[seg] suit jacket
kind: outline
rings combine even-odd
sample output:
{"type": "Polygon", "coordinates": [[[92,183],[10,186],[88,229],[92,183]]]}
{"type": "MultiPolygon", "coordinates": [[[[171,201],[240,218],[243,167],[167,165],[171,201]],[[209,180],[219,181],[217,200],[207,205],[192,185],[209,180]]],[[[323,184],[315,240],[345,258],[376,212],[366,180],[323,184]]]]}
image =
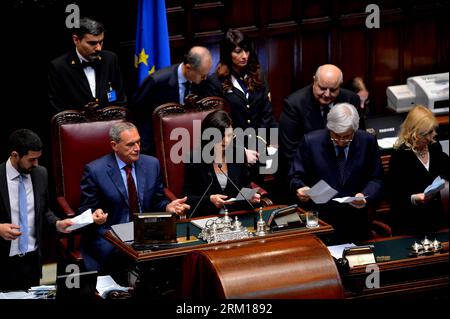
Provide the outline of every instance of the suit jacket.
{"type": "MultiPolygon", "coordinates": [[[[194,216],[218,214],[220,210],[213,205],[210,200],[210,196],[214,194],[221,194],[226,195],[230,198],[236,197],[239,192],[228,180],[225,190],[222,190],[214,170],[213,164],[199,163],[187,163],[185,165],[184,194],[189,197],[187,201],[191,208],[191,212],[199,202],[202,196],[208,187],[212,180],[212,184],[210,188],[199,205],[194,216]]],[[[240,190],[243,187],[250,187],[250,181],[249,172],[246,164],[240,163],[228,163],[228,176],[240,190]]],[[[248,209],[252,208],[245,202],[238,202],[227,206],[229,211],[248,209]]]]}
{"type": "Polygon", "coordinates": [[[422,193],[429,184],[438,176],[449,181],[448,155],[443,152],[440,143],[429,144],[430,163],[428,172],[413,151],[403,146],[393,152],[390,159],[387,185],[391,204],[393,231],[397,234],[424,234],[443,228],[448,227],[448,221],[444,216],[443,207],[439,193],[431,200],[425,204],[413,205],[410,198],[412,194],[422,193]]]}
{"type": "MultiPolygon", "coordinates": [[[[274,118],[273,113],[272,106],[268,96],[269,92],[267,85],[257,91],[249,92],[248,100],[242,91],[235,87],[225,93],[223,90],[223,82],[218,77],[216,73],[215,73],[208,78],[206,89],[206,94],[209,96],[218,96],[224,98],[230,107],[230,114],[233,121],[233,126],[244,130],[248,128],[266,128],[266,129],[278,127],[278,124],[274,118]]],[[[266,139],[269,143],[269,131],[267,131],[267,137],[266,139]]]]}
{"type": "MultiPolygon", "coordinates": [[[[95,209],[100,208],[108,214],[107,221],[102,225],[92,225],[86,229],[82,237],[82,253],[85,259],[85,265],[88,270],[99,270],[103,267],[104,263],[114,250],[113,246],[102,236],[113,225],[123,223],[129,221],[129,215],[128,194],[119,169],[114,153],[110,153],[86,165],[84,171],[81,182],[81,195],[79,213],[91,208],[93,212],[95,209]]],[[[141,155],[138,161],[135,162],[135,168],[139,201],[141,206],[142,212],[152,212],[165,211],[168,202],[164,194],[159,162],[156,158],[144,155],[141,155]]]]}
{"type": "MultiPolygon", "coordinates": [[[[38,166],[32,170],[30,174],[33,186],[35,213],[35,219],[36,241],[38,247],[39,255],[41,255],[42,249],[41,245],[43,232],[43,221],[45,220],[50,224],[54,226],[58,219],[50,209],[48,203],[48,176],[47,171],[43,166],[38,166]]],[[[0,223],[11,223],[11,208],[9,200],[9,195],[6,176],[6,162],[0,164],[0,223]]],[[[11,241],[7,241],[0,237],[0,259],[8,258],[11,246],[11,241]]]]}
{"type": "Polygon", "coordinates": [[[97,100],[92,94],[88,81],[75,50],[69,52],[53,60],[50,64],[48,76],[48,80],[49,90],[48,94],[51,108],[54,114],[69,109],[82,109],[88,102],[96,102],[102,107],[110,105],[118,105],[126,102],[126,98],[123,87],[117,55],[115,53],[105,50],[100,53],[101,60],[96,63],[94,68],[96,77],[96,94],[97,100]],[[112,102],[108,101],[107,94],[110,89],[110,87],[116,91],[117,100],[112,102]]]}
{"type": "MultiPolygon", "coordinates": [[[[338,192],[337,197],[352,196],[360,192],[367,196],[367,205],[375,205],[380,198],[383,184],[382,179],[382,168],[376,138],[365,131],[357,130],[350,145],[346,162],[343,184],[340,180],[336,152],[328,130],[322,129],[306,134],[303,139],[293,160],[289,176],[291,192],[295,193],[297,189],[306,186],[312,187],[322,179],[338,192]]],[[[341,204],[330,200],[327,204],[316,205],[310,201],[306,204],[306,208],[319,210],[320,216],[334,226],[340,238],[346,237],[350,239],[367,236],[368,226],[367,209],[356,209],[348,204],[341,204]]]]}
{"type": "MultiPolygon", "coordinates": [[[[279,150],[281,175],[285,177],[288,172],[292,159],[298,147],[299,142],[304,135],[312,131],[326,127],[323,121],[319,104],[314,97],[312,87],[312,83],[287,97],[284,101],[284,106],[280,118],[280,143],[279,150]]],[[[335,101],[334,104],[346,102],[354,105],[360,114],[362,114],[360,108],[360,100],[357,94],[341,87],[340,92],[335,101]]],[[[361,115],[360,122],[360,129],[365,129],[363,119],[361,115]]]]}
{"type": "MultiPolygon", "coordinates": [[[[160,105],[171,102],[174,103],[179,103],[179,93],[178,76],[177,71],[180,64],[175,64],[171,66],[157,71],[153,74],[148,76],[143,82],[134,96],[131,107],[136,115],[137,123],[141,138],[141,153],[155,155],[154,137],[152,121],[152,113],[160,105]]],[[[199,96],[203,96],[200,87],[192,83],[191,92],[199,96]]]]}

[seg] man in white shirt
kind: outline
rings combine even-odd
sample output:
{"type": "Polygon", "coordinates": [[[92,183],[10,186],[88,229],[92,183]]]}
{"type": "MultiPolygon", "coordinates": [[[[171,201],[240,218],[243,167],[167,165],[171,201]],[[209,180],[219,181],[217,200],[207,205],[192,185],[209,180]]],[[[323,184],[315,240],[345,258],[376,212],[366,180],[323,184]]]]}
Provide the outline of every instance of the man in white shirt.
{"type": "Polygon", "coordinates": [[[43,167],[38,165],[38,160],[41,155],[42,143],[39,137],[29,129],[21,129],[12,133],[9,139],[9,150],[10,156],[8,160],[0,165],[0,290],[25,290],[32,286],[39,285],[41,274],[41,250],[43,223],[44,218],[60,232],[68,232],[64,230],[73,223],[69,219],[59,220],[48,207],[48,179],[47,170],[43,167]]]}

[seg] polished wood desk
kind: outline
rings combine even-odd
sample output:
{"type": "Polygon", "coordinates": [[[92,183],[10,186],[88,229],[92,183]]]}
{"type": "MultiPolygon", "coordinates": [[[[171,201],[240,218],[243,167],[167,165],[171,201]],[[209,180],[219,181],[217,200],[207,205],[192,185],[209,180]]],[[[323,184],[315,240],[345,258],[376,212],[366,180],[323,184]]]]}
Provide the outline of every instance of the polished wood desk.
{"type": "MultiPolygon", "coordinates": [[[[196,251],[208,250],[243,243],[254,242],[261,241],[261,245],[268,238],[275,238],[288,242],[302,234],[312,234],[320,236],[330,234],[333,232],[332,226],[319,219],[319,227],[311,229],[304,227],[274,232],[262,237],[255,237],[239,240],[209,244],[202,240],[196,239],[201,229],[192,224],[189,219],[177,222],[177,227],[178,247],[155,251],[148,250],[138,251],[129,243],[125,243],[118,238],[112,231],[107,231],[104,236],[122,252],[131,259],[132,266],[130,271],[132,275],[131,285],[135,286],[136,293],[144,298],[155,299],[166,298],[173,299],[179,297],[181,286],[184,257],[191,252],[196,251]],[[194,240],[186,241],[186,225],[190,223],[190,233],[194,240]]],[[[253,228],[254,220],[253,216],[259,217],[258,212],[248,211],[241,211],[228,214],[232,217],[237,215],[243,226],[250,228],[253,228]]],[[[286,207],[286,205],[276,205],[263,208],[263,217],[267,223],[272,211],[277,208],[286,207]]],[[[304,220],[304,212],[299,210],[300,217],[304,220]]],[[[207,218],[203,216],[192,220],[207,218]]]]}
{"type": "MultiPolygon", "coordinates": [[[[201,230],[196,226],[190,223],[190,219],[177,221],[177,235],[179,243],[177,247],[161,250],[137,250],[129,243],[122,242],[112,231],[107,231],[105,234],[106,239],[112,243],[117,247],[125,254],[137,262],[167,257],[184,255],[189,252],[194,250],[209,249],[219,245],[223,245],[225,243],[207,243],[197,237],[201,230]],[[195,238],[186,242],[186,227],[189,222],[190,236],[195,238]]],[[[304,227],[268,233],[266,237],[288,237],[299,234],[312,234],[321,235],[333,233],[333,227],[320,219],[319,221],[319,227],[311,229],[304,227]]],[[[259,217],[258,212],[246,211],[239,211],[228,214],[232,217],[237,216],[244,226],[253,229],[253,216],[259,217]]],[[[267,222],[272,211],[278,208],[286,207],[286,205],[275,205],[263,208],[263,219],[267,222]]],[[[256,236],[251,238],[226,242],[231,243],[243,241],[249,241],[262,239],[256,236]]],[[[192,220],[197,220],[210,217],[213,218],[218,216],[216,215],[193,218],[192,220]]],[[[303,221],[305,212],[298,210],[303,221]]]]}
{"type": "Polygon", "coordinates": [[[380,288],[368,288],[366,285],[366,280],[369,275],[366,266],[357,266],[346,271],[341,271],[342,278],[346,292],[346,298],[352,299],[367,298],[405,297],[412,296],[416,298],[419,296],[431,296],[438,299],[448,299],[449,275],[448,267],[449,263],[448,240],[449,234],[447,229],[427,237],[432,240],[437,239],[443,243],[443,250],[439,253],[432,255],[416,257],[409,256],[409,247],[415,242],[419,242],[424,238],[419,238],[411,236],[399,236],[370,241],[366,243],[373,245],[375,250],[374,254],[377,261],[376,265],[379,269],[380,288]]]}

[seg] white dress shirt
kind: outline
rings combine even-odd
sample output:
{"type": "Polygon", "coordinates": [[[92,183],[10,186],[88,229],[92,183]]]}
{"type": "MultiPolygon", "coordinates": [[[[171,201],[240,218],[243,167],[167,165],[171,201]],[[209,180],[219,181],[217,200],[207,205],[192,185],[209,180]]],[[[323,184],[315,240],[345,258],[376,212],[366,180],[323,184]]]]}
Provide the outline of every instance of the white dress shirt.
{"type": "MultiPolygon", "coordinates": [[[[94,68],[90,67],[86,67],[83,69],[89,83],[92,95],[95,99],[96,95],[96,77],[94,68]]],[[[80,60],[80,64],[83,60],[85,62],[89,62],[89,61],[79,54],[78,50],[76,48],[76,52],[80,60]]]]}
{"type": "MultiPolygon", "coordinates": [[[[20,174],[12,165],[9,158],[6,164],[6,173],[11,213],[11,223],[20,227],[19,206],[19,198],[18,194],[19,190],[19,176],[20,174]]],[[[37,249],[36,244],[35,219],[34,193],[30,174],[25,174],[26,177],[23,179],[25,187],[27,199],[28,217],[28,248],[27,252],[31,252],[37,249]]],[[[19,247],[19,238],[11,241],[10,256],[14,256],[20,254],[19,247]]]]}

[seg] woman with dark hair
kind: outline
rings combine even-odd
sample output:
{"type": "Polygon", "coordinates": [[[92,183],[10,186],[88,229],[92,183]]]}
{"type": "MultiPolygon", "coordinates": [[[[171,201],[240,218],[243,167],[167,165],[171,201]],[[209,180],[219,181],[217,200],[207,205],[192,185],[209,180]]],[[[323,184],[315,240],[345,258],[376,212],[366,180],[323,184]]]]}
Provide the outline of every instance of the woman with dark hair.
{"type": "Polygon", "coordinates": [[[423,235],[444,228],[448,228],[448,223],[439,192],[435,194],[427,196],[423,193],[425,189],[438,176],[448,181],[449,175],[448,162],[449,156],[443,152],[440,143],[436,141],[436,131],[438,123],[433,113],[426,106],[418,105],[411,109],[401,127],[398,139],[394,146],[395,150],[391,156],[389,166],[388,184],[393,218],[393,234],[419,234],[423,235]]]}
{"type": "MultiPolygon", "coordinates": [[[[242,32],[230,29],[226,33],[220,47],[220,61],[215,73],[210,76],[207,85],[207,95],[221,97],[225,99],[230,108],[230,114],[235,127],[244,129],[251,128],[257,129],[262,128],[267,129],[267,133],[263,139],[266,144],[270,144],[269,131],[268,129],[277,127],[278,125],[274,118],[270,98],[270,94],[267,83],[265,82],[257,56],[249,42],[242,32]]],[[[252,158],[251,153],[246,152],[250,163],[256,160],[256,158],[252,158]]],[[[247,147],[254,144],[246,140],[245,143],[247,147]]]]}
{"type": "MultiPolygon", "coordinates": [[[[188,198],[187,202],[191,206],[191,210],[198,206],[195,216],[202,215],[209,215],[218,213],[226,204],[229,210],[250,209],[249,205],[245,202],[225,202],[231,198],[236,197],[239,193],[235,186],[228,180],[230,179],[239,189],[250,186],[249,171],[244,161],[245,155],[240,156],[236,152],[233,141],[233,131],[231,118],[225,111],[219,110],[209,113],[201,123],[202,139],[201,148],[193,152],[200,152],[191,157],[190,163],[185,163],[184,192],[188,198]],[[195,162],[194,159],[200,159],[200,162],[195,162]],[[206,191],[205,197],[201,198],[206,191]]],[[[256,193],[250,201],[253,205],[260,203],[260,195],[256,193]]]]}

